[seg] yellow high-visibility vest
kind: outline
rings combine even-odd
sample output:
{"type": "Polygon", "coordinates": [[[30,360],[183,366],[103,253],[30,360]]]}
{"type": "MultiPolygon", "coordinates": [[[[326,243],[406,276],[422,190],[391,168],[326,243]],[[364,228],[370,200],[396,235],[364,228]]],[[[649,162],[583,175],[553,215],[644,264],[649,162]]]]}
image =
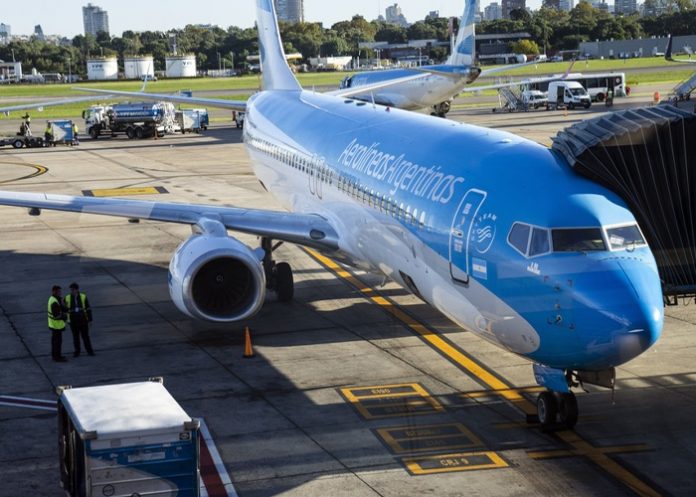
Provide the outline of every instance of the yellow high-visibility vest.
{"type": "Polygon", "coordinates": [[[52,307],[55,302],[60,305],[60,301],[54,296],[51,296],[48,300],[48,327],[51,329],[60,330],[64,330],[66,326],[65,320],[61,319],[57,319],[53,316],[52,311],[52,307]]]}
{"type": "MultiPolygon", "coordinates": [[[[86,300],[86,294],[82,292],[79,293],[80,299],[82,306],[82,311],[86,318],[87,317],[86,300]]],[[[65,297],[65,302],[68,309],[68,319],[70,314],[69,313],[73,312],[72,294],[70,294],[65,297]]]]}

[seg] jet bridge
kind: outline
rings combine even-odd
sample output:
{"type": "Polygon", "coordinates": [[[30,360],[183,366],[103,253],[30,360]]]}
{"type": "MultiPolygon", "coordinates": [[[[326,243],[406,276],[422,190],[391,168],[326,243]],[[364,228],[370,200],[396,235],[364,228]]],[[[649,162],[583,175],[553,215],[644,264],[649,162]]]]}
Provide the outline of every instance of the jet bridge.
{"type": "Polygon", "coordinates": [[[578,123],[560,132],[553,140],[552,149],[565,157],[576,172],[614,191],[626,202],[635,216],[657,260],[666,304],[678,304],[679,298],[696,297],[696,115],[669,105],[632,109],[613,113],[578,123]]]}

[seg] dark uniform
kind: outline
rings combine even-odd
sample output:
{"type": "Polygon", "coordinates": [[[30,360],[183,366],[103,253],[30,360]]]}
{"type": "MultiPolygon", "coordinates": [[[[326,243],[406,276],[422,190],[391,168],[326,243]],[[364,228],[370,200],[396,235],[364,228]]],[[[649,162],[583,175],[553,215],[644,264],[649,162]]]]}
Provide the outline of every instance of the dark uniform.
{"type": "Polygon", "coordinates": [[[79,286],[75,283],[70,284],[71,293],[65,297],[65,302],[68,312],[68,318],[73,336],[74,352],[74,357],[78,357],[81,352],[80,337],[84,343],[85,349],[90,356],[94,356],[95,354],[92,347],[89,332],[89,325],[92,321],[92,313],[89,302],[85,293],[79,291],[79,286]]]}
{"type": "Polygon", "coordinates": [[[65,329],[66,316],[61,297],[61,287],[55,285],[52,290],[52,294],[49,298],[47,307],[48,313],[48,326],[51,333],[51,338],[52,360],[59,362],[63,362],[67,360],[61,353],[62,345],[62,336],[65,329]]]}

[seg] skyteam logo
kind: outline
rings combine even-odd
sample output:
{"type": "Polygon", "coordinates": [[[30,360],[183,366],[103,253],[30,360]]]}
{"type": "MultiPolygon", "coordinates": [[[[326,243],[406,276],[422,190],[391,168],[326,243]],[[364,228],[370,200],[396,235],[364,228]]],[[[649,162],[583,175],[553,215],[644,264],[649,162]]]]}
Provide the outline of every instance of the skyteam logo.
{"type": "Polygon", "coordinates": [[[483,214],[477,218],[473,230],[472,243],[478,253],[483,254],[489,251],[495,238],[496,232],[496,226],[497,216],[493,214],[483,214]]]}

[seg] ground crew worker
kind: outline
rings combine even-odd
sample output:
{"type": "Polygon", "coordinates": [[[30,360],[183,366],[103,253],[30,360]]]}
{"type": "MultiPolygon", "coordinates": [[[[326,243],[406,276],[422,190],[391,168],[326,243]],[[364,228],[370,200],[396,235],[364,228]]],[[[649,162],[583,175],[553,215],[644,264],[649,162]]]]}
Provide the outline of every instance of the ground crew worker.
{"type": "Polygon", "coordinates": [[[92,313],[89,302],[85,293],[79,291],[79,286],[76,282],[70,283],[70,294],[66,296],[65,302],[68,312],[68,318],[73,336],[74,352],[74,357],[78,357],[81,353],[80,338],[81,337],[87,352],[90,356],[95,356],[89,335],[89,325],[92,321],[92,313]]]}
{"type": "Polygon", "coordinates": [[[73,121],[72,125],[73,139],[73,143],[77,144],[79,143],[78,136],[79,129],[75,121],[74,123],[73,121]]]}
{"type": "Polygon", "coordinates": [[[30,128],[31,123],[31,119],[28,113],[26,113],[23,117],[24,121],[24,125],[25,129],[24,134],[25,136],[30,137],[32,136],[31,127],[30,128]]]}
{"type": "Polygon", "coordinates": [[[45,130],[44,135],[45,146],[49,146],[52,144],[53,140],[53,132],[52,128],[51,123],[47,121],[45,130]]]}
{"type": "Polygon", "coordinates": [[[61,354],[62,344],[62,336],[65,329],[66,316],[61,294],[62,290],[60,286],[54,285],[52,288],[52,294],[49,298],[47,307],[48,313],[48,326],[51,333],[51,348],[53,361],[60,362],[64,362],[68,360],[61,354]]]}

